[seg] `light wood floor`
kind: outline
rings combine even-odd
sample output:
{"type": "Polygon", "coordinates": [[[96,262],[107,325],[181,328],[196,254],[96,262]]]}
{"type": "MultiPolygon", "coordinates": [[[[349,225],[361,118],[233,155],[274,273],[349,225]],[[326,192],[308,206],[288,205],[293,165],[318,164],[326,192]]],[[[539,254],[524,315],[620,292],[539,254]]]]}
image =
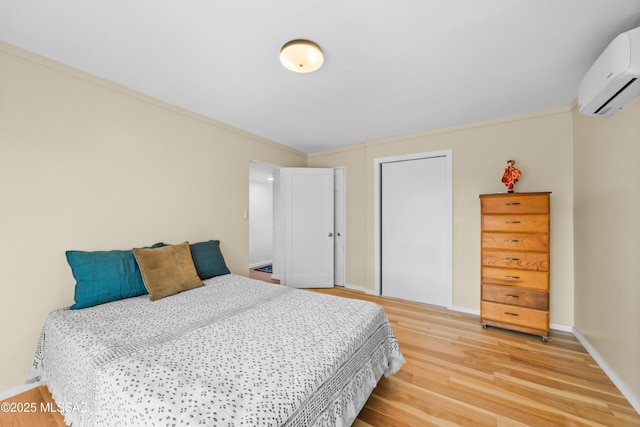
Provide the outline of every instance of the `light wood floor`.
{"type": "MultiPolygon", "coordinates": [[[[355,422],[354,427],[380,426],[492,426],[505,427],[528,426],[640,426],[640,417],[576,338],[572,334],[552,331],[549,342],[543,344],[539,337],[493,328],[482,330],[478,316],[456,312],[428,305],[368,295],[362,292],[337,287],[329,289],[315,289],[311,291],[376,302],[383,307],[392,325],[407,363],[396,375],[381,380],[355,422]]],[[[270,275],[251,270],[251,277],[272,282],[270,275]]]]}
{"type": "Polygon", "coordinates": [[[39,387],[28,390],[15,397],[2,401],[3,405],[0,414],[0,426],[5,427],[66,427],[63,416],[58,412],[52,410],[56,405],[46,386],[39,386],[39,387]]]}
{"type": "Polygon", "coordinates": [[[380,426],[603,426],[609,427],[640,426],[640,417],[576,338],[571,334],[552,331],[549,342],[544,343],[537,337],[494,328],[483,330],[478,317],[427,305],[367,295],[363,293],[336,287],[332,289],[319,289],[313,291],[373,301],[383,307],[392,325],[407,364],[396,374],[381,380],[355,422],[355,427],[380,426]]]}
{"type": "Polygon", "coordinates": [[[271,273],[267,273],[263,272],[253,269],[251,269],[250,272],[250,278],[265,281],[270,283],[279,284],[278,280],[271,279],[271,273]]]}
{"type": "MultiPolygon", "coordinates": [[[[505,427],[528,426],[605,426],[609,427],[640,426],[640,415],[634,410],[577,340],[570,334],[552,331],[549,343],[542,343],[538,337],[492,328],[482,330],[478,317],[427,305],[367,295],[361,292],[336,287],[331,289],[316,289],[312,291],[374,301],[383,307],[392,325],[407,363],[397,374],[381,380],[355,422],[354,427],[383,426],[492,426],[505,427]]],[[[0,426],[62,426],[59,418],[43,416],[37,423],[0,413],[0,426]]],[[[40,393],[46,397],[48,391],[42,386],[40,393]]],[[[20,394],[18,401],[28,401],[20,394]]]]}

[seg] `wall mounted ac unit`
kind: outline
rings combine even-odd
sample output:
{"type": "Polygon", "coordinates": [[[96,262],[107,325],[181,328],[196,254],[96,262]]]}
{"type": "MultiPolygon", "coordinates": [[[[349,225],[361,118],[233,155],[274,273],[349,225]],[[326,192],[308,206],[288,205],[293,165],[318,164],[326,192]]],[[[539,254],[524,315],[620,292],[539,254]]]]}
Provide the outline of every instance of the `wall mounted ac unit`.
{"type": "Polygon", "coordinates": [[[640,95],[640,26],[617,36],[606,48],[587,72],[579,86],[578,101],[579,111],[584,115],[610,116],[622,108],[634,98],[640,95]]]}

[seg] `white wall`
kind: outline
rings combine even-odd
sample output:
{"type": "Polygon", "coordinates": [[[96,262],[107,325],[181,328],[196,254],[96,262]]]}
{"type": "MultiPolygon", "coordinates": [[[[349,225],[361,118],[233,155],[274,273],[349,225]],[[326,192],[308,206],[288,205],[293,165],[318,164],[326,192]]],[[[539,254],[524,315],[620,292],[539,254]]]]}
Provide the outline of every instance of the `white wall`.
{"type": "Polygon", "coordinates": [[[271,263],[273,259],[273,186],[272,182],[264,182],[250,181],[250,211],[249,215],[250,229],[250,266],[253,267],[271,263]]]}
{"type": "Polygon", "coordinates": [[[629,397],[636,409],[640,410],[640,301],[640,97],[609,118],[589,117],[574,112],[575,189],[574,194],[575,276],[576,328],[607,364],[623,384],[617,384],[622,390],[627,389],[635,395],[635,399],[629,397]]]}

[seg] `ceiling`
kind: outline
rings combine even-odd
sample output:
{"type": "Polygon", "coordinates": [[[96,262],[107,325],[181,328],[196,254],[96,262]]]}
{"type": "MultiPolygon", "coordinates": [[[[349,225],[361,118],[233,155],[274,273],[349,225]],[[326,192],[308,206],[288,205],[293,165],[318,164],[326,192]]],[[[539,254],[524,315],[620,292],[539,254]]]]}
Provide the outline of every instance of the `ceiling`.
{"type": "Polygon", "coordinates": [[[0,40],[268,139],[310,153],[403,135],[569,105],[576,99],[579,81],[598,55],[617,34],[640,25],[640,0],[227,0],[97,0],[0,0],[0,40]],[[284,43],[300,37],[318,42],[326,55],[323,67],[312,74],[295,74],[279,64],[279,50],[284,43]]]}

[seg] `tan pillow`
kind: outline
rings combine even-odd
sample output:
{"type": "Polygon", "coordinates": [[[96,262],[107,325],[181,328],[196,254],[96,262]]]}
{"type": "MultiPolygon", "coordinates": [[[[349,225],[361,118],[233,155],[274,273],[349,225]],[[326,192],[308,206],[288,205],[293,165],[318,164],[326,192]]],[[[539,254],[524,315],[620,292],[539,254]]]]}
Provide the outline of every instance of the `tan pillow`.
{"type": "Polygon", "coordinates": [[[150,295],[150,300],[154,301],[187,290],[203,286],[195,268],[188,241],[181,244],[164,246],[156,248],[133,248],[133,253],[139,266],[144,284],[150,295]]]}

